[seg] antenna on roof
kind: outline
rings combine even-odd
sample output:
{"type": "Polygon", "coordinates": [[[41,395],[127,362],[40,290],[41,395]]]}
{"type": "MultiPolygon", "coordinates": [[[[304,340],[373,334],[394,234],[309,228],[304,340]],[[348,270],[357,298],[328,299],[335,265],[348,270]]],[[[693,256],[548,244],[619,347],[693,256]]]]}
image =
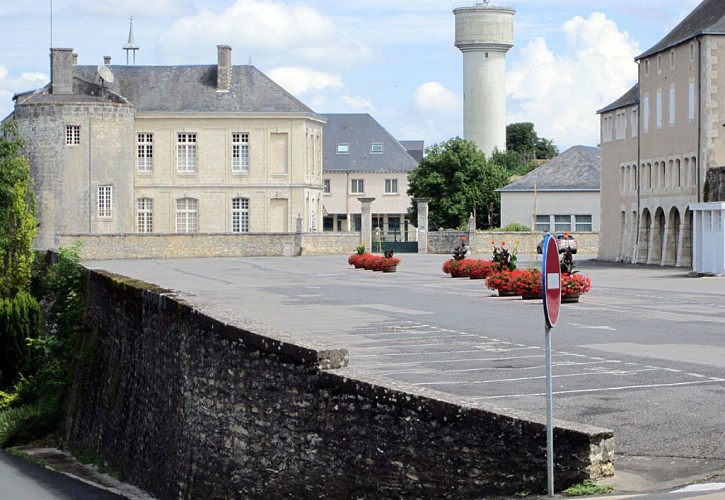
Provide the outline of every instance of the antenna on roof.
{"type": "Polygon", "coordinates": [[[133,63],[135,66],[135,58],[136,52],[140,49],[135,43],[133,32],[133,16],[130,16],[130,22],[129,35],[127,44],[122,47],[126,52],[126,60],[127,58],[126,64],[129,65],[129,52],[133,52],[133,63]]]}

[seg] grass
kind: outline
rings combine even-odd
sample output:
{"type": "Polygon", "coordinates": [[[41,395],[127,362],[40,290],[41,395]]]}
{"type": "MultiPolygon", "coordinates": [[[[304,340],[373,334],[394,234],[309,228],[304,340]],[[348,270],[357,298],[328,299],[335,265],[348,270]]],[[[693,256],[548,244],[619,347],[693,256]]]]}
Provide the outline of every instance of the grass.
{"type": "Polygon", "coordinates": [[[43,459],[16,448],[8,448],[5,450],[8,454],[16,456],[26,461],[34,464],[40,466],[47,466],[47,462],[43,459]]]}
{"type": "Polygon", "coordinates": [[[584,481],[563,491],[564,494],[570,496],[576,496],[597,495],[610,493],[615,489],[610,486],[599,486],[589,481],[584,481]]]}

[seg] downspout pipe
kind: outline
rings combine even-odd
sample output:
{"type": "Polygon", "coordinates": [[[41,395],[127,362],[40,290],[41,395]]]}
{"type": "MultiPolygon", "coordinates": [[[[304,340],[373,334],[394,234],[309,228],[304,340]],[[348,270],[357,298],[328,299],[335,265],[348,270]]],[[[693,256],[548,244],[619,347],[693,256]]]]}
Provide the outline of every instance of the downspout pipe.
{"type": "Polygon", "coordinates": [[[697,37],[695,39],[698,45],[698,98],[697,107],[698,111],[697,124],[697,166],[696,173],[697,195],[697,201],[699,204],[702,200],[701,179],[701,174],[702,142],[702,59],[702,42],[701,38],[697,37]]]}
{"type": "MultiPolygon", "coordinates": [[[[637,136],[637,163],[635,171],[636,175],[636,191],[637,199],[636,203],[637,209],[635,242],[634,249],[632,253],[632,263],[636,263],[638,259],[638,253],[640,236],[641,218],[641,139],[643,132],[643,128],[641,125],[642,119],[642,110],[640,105],[640,101],[638,96],[638,114],[637,127],[638,131],[637,136]]],[[[639,94],[641,95],[642,86],[641,85],[641,69],[640,62],[637,60],[638,68],[638,84],[639,94]]]]}

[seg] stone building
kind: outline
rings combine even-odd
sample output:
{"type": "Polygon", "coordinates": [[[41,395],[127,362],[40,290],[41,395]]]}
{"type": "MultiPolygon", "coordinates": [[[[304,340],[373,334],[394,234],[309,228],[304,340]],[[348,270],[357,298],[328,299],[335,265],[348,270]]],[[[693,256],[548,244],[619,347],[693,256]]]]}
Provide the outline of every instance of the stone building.
{"type": "Polygon", "coordinates": [[[657,44],[634,59],[638,66],[638,83],[619,99],[600,110],[602,161],[601,173],[602,221],[599,258],[604,260],[690,267],[693,259],[693,215],[689,205],[717,200],[725,158],[723,110],[725,103],[725,4],[722,0],[705,0],[657,44]]]}
{"type": "Polygon", "coordinates": [[[407,194],[408,186],[408,172],[416,168],[423,153],[423,141],[404,141],[405,145],[394,138],[387,130],[368,114],[325,114],[325,119],[323,147],[323,203],[325,231],[359,231],[361,227],[361,203],[358,198],[375,198],[371,205],[372,226],[381,241],[402,241],[415,240],[415,228],[408,227],[407,212],[411,205],[410,198],[407,194]]]}
{"type": "Polygon", "coordinates": [[[53,249],[74,235],[94,235],[194,233],[270,233],[295,231],[299,218],[302,232],[321,231],[322,195],[322,130],[325,120],[251,65],[231,65],[231,47],[219,45],[217,64],[192,66],[137,66],[111,65],[109,57],[101,66],[79,66],[71,49],[51,48],[51,82],[41,89],[16,95],[14,117],[24,138],[28,140],[27,153],[31,163],[37,198],[37,213],[40,223],[36,248],[53,249]]]}

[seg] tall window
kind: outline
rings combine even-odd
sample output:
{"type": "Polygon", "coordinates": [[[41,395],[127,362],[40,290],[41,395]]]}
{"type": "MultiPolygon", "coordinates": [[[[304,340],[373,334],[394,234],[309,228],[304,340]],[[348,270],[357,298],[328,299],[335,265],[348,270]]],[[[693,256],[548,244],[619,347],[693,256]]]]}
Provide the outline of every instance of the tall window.
{"type": "Polygon", "coordinates": [[[602,134],[602,142],[608,142],[612,141],[613,133],[613,118],[611,114],[603,115],[602,134]]]}
{"type": "Polygon", "coordinates": [[[153,134],[149,133],[137,133],[137,170],[143,172],[150,172],[153,168],[153,134]]]}
{"type": "Polygon", "coordinates": [[[690,79],[688,87],[688,119],[691,123],[695,118],[695,84],[694,79],[690,79]]]}
{"type": "Polygon", "coordinates": [[[195,172],[197,164],[197,133],[177,133],[177,171],[182,172],[195,172]]]}
{"type": "Polygon", "coordinates": [[[398,179],[385,179],[385,194],[398,194],[398,179]]]}
{"type": "Polygon", "coordinates": [[[671,127],[675,125],[676,114],[675,87],[672,83],[669,90],[669,124],[671,127]]]}
{"type": "Polygon", "coordinates": [[[105,185],[103,186],[98,186],[98,196],[97,203],[98,213],[98,217],[108,218],[112,217],[112,186],[105,185]]]}
{"type": "Polygon", "coordinates": [[[620,110],[616,112],[615,129],[615,138],[618,140],[622,140],[626,138],[626,127],[627,123],[626,116],[626,110],[620,110]]]}
{"type": "Polygon", "coordinates": [[[638,112],[639,114],[639,111],[637,107],[633,107],[635,108],[632,108],[631,117],[631,121],[632,137],[637,137],[638,135],[639,117],[638,112]]]}
{"type": "Polygon", "coordinates": [[[153,199],[149,198],[139,198],[137,201],[137,233],[153,233],[153,199]]]}
{"type": "Polygon", "coordinates": [[[80,125],[66,125],[65,145],[80,145],[80,125]]]}
{"type": "Polygon", "coordinates": [[[643,130],[646,134],[649,130],[650,108],[649,95],[644,95],[643,111],[644,115],[643,116],[643,130]]]}
{"type": "Polygon", "coordinates": [[[176,233],[194,233],[198,232],[198,200],[193,198],[182,198],[176,200],[176,233]]]}
{"type": "Polygon", "coordinates": [[[353,194],[363,194],[364,192],[364,179],[351,179],[351,184],[350,193],[353,194]]]}
{"type": "Polygon", "coordinates": [[[663,104],[662,97],[662,88],[658,88],[656,96],[656,127],[661,130],[662,124],[662,108],[663,104]]]}
{"type": "Polygon", "coordinates": [[[331,192],[331,180],[329,179],[323,179],[323,193],[326,194],[330,194],[331,192]]]}
{"type": "Polygon", "coordinates": [[[232,172],[247,172],[249,169],[249,133],[232,133],[232,172]]]}
{"type": "Polygon", "coordinates": [[[234,198],[232,201],[232,232],[237,233],[245,233],[249,232],[249,200],[246,198],[234,198]]]}

